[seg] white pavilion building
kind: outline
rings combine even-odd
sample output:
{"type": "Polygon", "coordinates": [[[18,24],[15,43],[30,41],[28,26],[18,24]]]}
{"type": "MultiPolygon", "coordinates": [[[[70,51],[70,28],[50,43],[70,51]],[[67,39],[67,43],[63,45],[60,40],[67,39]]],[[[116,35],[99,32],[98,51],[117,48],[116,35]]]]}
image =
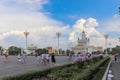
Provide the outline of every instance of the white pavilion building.
{"type": "Polygon", "coordinates": [[[71,49],[76,53],[81,52],[79,53],[86,54],[88,52],[89,40],[86,36],[85,32],[83,30],[81,37],[81,39],[78,38],[77,45],[71,49]]]}

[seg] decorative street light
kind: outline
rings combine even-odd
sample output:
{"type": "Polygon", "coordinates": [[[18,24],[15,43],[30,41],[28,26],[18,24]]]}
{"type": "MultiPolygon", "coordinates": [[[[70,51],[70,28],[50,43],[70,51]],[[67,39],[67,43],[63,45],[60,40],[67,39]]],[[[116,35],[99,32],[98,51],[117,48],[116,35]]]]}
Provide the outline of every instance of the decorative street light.
{"type": "Polygon", "coordinates": [[[105,46],[106,52],[105,50],[106,54],[107,55],[108,55],[107,50],[107,43],[108,35],[106,34],[104,35],[105,41],[105,46]]]}
{"type": "Polygon", "coordinates": [[[56,34],[58,38],[58,56],[59,54],[59,39],[61,35],[60,31],[59,33],[58,31],[56,34]]]}
{"type": "Polygon", "coordinates": [[[24,34],[26,38],[26,50],[27,48],[27,38],[29,34],[29,32],[25,31],[24,34]]]}

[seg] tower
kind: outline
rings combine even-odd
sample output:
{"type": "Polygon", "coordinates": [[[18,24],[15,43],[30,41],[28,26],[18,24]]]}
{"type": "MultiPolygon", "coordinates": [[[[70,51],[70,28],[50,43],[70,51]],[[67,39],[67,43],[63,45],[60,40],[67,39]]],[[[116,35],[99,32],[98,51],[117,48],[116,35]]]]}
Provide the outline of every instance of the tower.
{"type": "Polygon", "coordinates": [[[88,51],[88,47],[89,43],[88,45],[89,41],[89,40],[86,36],[84,29],[84,26],[83,28],[81,36],[81,39],[78,38],[78,42],[76,46],[75,47],[74,46],[72,50],[76,53],[81,52],[79,53],[86,54],[88,51]]]}

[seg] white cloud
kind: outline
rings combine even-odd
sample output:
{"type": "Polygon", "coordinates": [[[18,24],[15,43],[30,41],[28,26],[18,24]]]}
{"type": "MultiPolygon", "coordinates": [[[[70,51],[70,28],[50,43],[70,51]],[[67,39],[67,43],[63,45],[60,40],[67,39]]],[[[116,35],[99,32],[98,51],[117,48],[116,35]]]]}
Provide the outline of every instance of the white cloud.
{"type": "MultiPolygon", "coordinates": [[[[93,18],[88,18],[88,19],[79,19],[78,21],[76,21],[75,25],[73,26],[73,31],[70,33],[70,37],[69,40],[75,41],[71,39],[75,39],[75,38],[72,38],[76,36],[76,38],[80,37],[81,34],[83,30],[85,31],[87,36],[89,37],[90,36],[92,35],[91,33],[95,34],[94,33],[97,33],[98,34],[99,33],[100,34],[95,28],[96,26],[98,26],[98,23],[96,19],[93,18]],[[94,33],[93,32],[94,32],[94,33]],[[78,35],[79,34],[79,35],[78,35]]],[[[96,34],[95,35],[96,35],[96,34]]]]}
{"type": "Polygon", "coordinates": [[[39,47],[43,47],[52,46],[56,48],[57,46],[57,39],[56,32],[61,32],[62,34],[62,35],[60,38],[61,42],[60,47],[66,49],[67,44],[63,46],[64,43],[67,42],[67,38],[61,37],[68,34],[70,30],[69,27],[69,25],[65,25],[62,23],[53,19],[46,15],[46,12],[44,13],[39,10],[43,9],[42,6],[42,5],[47,3],[49,1],[47,0],[1,0],[0,3],[0,34],[0,39],[1,43],[0,45],[4,45],[2,46],[7,47],[10,45],[16,45],[21,47],[25,47],[25,37],[23,33],[26,30],[30,32],[29,36],[28,37],[28,43],[31,44],[33,43],[39,47]]]}
{"type": "Polygon", "coordinates": [[[92,18],[88,18],[86,21],[85,27],[89,27],[87,28],[93,27],[93,28],[98,26],[98,23],[96,19],[92,18]]]}
{"type": "MultiPolygon", "coordinates": [[[[99,28],[102,30],[98,31],[96,28],[98,25],[99,27],[99,24],[96,19],[92,18],[84,19],[80,19],[77,21],[76,22],[73,27],[73,29],[69,35],[69,39],[73,44],[74,47],[77,42],[77,38],[81,38],[81,34],[83,30],[83,26],[84,26],[84,30],[86,34],[86,35],[90,40],[90,45],[99,46],[105,47],[105,40],[104,35],[109,32],[120,32],[120,25],[119,27],[120,23],[120,18],[117,17],[120,17],[120,16],[116,15],[118,16],[114,15],[116,16],[107,22],[105,20],[104,25],[108,25],[104,27],[103,26],[99,28]]],[[[120,43],[118,39],[119,38],[108,37],[107,42],[107,47],[114,47],[120,43]],[[109,45],[110,44],[112,45],[109,45]]]]}
{"type": "MultiPolygon", "coordinates": [[[[62,34],[62,36],[60,38],[60,47],[64,48],[64,49],[68,48],[68,37],[63,37],[65,36],[69,36],[69,40],[73,42],[76,42],[77,38],[81,36],[81,31],[82,33],[83,29],[85,30],[87,37],[89,37],[91,42],[91,45],[99,45],[104,46],[104,41],[103,36],[100,32],[95,29],[99,24],[96,19],[92,18],[84,19],[79,19],[73,26],[72,31],[70,34],[71,29],[70,29],[69,25],[65,25],[59,21],[57,21],[53,19],[48,16],[49,12],[44,12],[44,13],[40,10],[44,9],[43,6],[43,5],[48,3],[50,1],[48,0],[0,0],[0,40],[0,45],[4,45],[2,46],[7,47],[10,45],[16,45],[21,47],[25,47],[25,37],[23,33],[26,30],[30,32],[29,36],[28,37],[28,42],[29,44],[33,43],[38,46],[41,47],[52,46],[55,48],[57,48],[57,39],[56,32],[61,32],[62,34]],[[84,28],[82,27],[84,26],[84,28]]],[[[115,15],[114,19],[111,20],[104,24],[105,28],[103,29],[101,29],[101,31],[108,32],[114,32],[112,31],[119,32],[120,30],[120,20],[118,15],[115,15]]],[[[116,43],[118,43],[119,42],[115,42],[114,39],[109,40],[112,41],[116,43]]]]}
{"type": "Polygon", "coordinates": [[[0,0],[0,11],[5,12],[13,12],[12,10],[14,10],[14,12],[22,12],[21,11],[23,12],[34,11],[35,11],[43,9],[43,7],[42,6],[50,1],[46,0],[0,0]],[[9,11],[7,11],[7,10],[8,10],[9,11]]]}
{"type": "Polygon", "coordinates": [[[90,45],[99,46],[97,45],[104,47],[104,38],[102,34],[94,28],[98,26],[98,23],[96,19],[92,18],[87,18],[89,19],[79,19],[75,24],[73,27],[74,27],[72,32],[70,34],[69,40],[73,42],[74,43],[78,42],[77,41],[77,38],[81,38],[81,34],[83,30],[85,31],[86,35],[90,40],[90,45]]]}
{"type": "Polygon", "coordinates": [[[103,28],[101,28],[101,31],[108,32],[118,32],[119,34],[120,30],[120,15],[115,14],[113,17],[108,20],[104,21],[103,26],[102,24],[103,28]]]}

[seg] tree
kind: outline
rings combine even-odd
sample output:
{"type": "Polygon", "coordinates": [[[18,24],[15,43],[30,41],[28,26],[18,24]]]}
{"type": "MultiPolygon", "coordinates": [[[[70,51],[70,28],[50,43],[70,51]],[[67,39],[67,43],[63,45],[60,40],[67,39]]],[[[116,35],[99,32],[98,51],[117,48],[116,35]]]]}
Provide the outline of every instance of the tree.
{"type": "Polygon", "coordinates": [[[0,54],[3,54],[3,49],[1,45],[0,48],[0,54]]]}
{"type": "Polygon", "coordinates": [[[40,55],[41,53],[42,55],[42,49],[40,47],[38,50],[37,48],[35,52],[40,55]]]}
{"type": "Polygon", "coordinates": [[[47,49],[45,48],[42,49],[40,48],[35,51],[35,52],[40,55],[43,53],[46,53],[47,51],[47,49]]]}
{"type": "Polygon", "coordinates": [[[108,48],[110,54],[113,54],[120,53],[120,46],[117,45],[116,47],[112,48],[112,50],[111,52],[108,48]]]}
{"type": "Polygon", "coordinates": [[[11,55],[18,55],[18,53],[21,53],[21,48],[19,48],[15,46],[10,46],[8,49],[8,53],[11,55]]]}
{"type": "Polygon", "coordinates": [[[68,49],[67,48],[66,53],[69,53],[72,52],[68,49]]]}

